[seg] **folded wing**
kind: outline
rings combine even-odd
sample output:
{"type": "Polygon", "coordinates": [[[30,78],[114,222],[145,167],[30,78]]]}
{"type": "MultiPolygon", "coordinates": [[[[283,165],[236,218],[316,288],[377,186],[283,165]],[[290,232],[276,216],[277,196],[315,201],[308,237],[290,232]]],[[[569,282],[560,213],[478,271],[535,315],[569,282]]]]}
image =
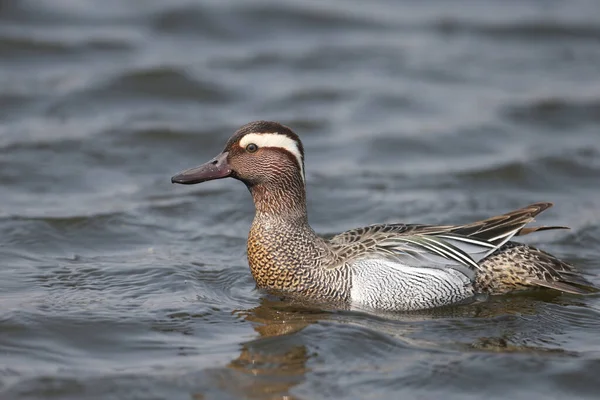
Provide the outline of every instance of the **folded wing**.
{"type": "Polygon", "coordinates": [[[334,237],[330,240],[335,247],[340,260],[345,260],[382,255],[393,258],[405,265],[418,267],[449,268],[457,269],[472,278],[479,267],[478,262],[495,251],[516,235],[530,233],[538,230],[557,229],[564,227],[547,227],[523,228],[529,223],[533,221],[535,216],[550,207],[552,203],[535,203],[526,207],[495,217],[465,225],[455,226],[442,226],[399,224],[374,225],[345,232],[334,237]]]}

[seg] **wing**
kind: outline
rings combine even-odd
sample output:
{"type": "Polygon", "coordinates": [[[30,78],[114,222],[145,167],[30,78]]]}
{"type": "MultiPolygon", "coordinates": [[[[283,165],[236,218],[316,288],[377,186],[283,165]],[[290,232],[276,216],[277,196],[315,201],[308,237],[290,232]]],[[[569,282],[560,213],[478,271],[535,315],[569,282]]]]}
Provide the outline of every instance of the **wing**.
{"type": "Polygon", "coordinates": [[[438,226],[418,224],[376,224],[369,226],[358,228],[343,232],[334,236],[330,240],[331,243],[343,245],[363,241],[368,238],[391,235],[404,235],[448,232],[455,226],[438,226]]]}
{"type": "Polygon", "coordinates": [[[478,261],[492,253],[520,232],[526,234],[536,230],[551,229],[560,227],[523,228],[527,224],[532,222],[535,216],[551,206],[551,203],[535,203],[521,209],[470,224],[458,226],[443,226],[400,224],[376,225],[355,229],[335,236],[330,240],[340,260],[348,260],[360,257],[380,256],[393,257],[403,264],[411,266],[442,268],[452,267],[473,276],[478,267],[478,261]]]}
{"type": "Polygon", "coordinates": [[[474,272],[479,268],[475,259],[477,255],[488,252],[492,249],[493,245],[485,241],[479,241],[471,239],[464,241],[462,237],[457,239],[453,237],[445,238],[439,237],[435,234],[378,234],[374,232],[370,238],[366,238],[342,245],[333,246],[338,258],[349,264],[353,260],[377,257],[391,259],[400,264],[413,267],[444,268],[452,268],[458,270],[470,278],[474,277],[474,272]]]}

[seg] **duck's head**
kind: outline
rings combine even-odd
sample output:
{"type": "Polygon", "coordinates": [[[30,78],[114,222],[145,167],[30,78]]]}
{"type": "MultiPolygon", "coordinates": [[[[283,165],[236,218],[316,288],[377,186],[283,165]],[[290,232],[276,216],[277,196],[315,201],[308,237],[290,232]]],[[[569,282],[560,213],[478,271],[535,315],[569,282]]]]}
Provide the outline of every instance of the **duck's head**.
{"type": "Polygon", "coordinates": [[[181,172],[171,178],[172,183],[187,184],[195,184],[211,180],[220,179],[230,177],[243,181],[251,191],[257,187],[267,188],[272,187],[281,188],[287,186],[291,188],[299,186],[304,187],[304,153],[302,143],[298,137],[291,129],[276,122],[264,121],[255,121],[247,124],[238,129],[228,141],[223,151],[213,159],[202,165],[181,172]]]}

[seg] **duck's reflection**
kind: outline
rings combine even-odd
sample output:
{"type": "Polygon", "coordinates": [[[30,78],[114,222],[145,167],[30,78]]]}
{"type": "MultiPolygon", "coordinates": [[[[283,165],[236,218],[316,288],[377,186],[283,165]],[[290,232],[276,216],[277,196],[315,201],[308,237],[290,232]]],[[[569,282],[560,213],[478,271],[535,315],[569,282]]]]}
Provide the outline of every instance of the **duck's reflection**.
{"type": "Polygon", "coordinates": [[[309,325],[327,318],[329,314],[318,309],[304,307],[300,305],[267,298],[263,298],[260,305],[249,310],[237,311],[236,315],[247,321],[252,322],[254,330],[259,334],[258,338],[243,344],[242,349],[239,356],[228,364],[228,368],[248,375],[253,379],[248,379],[237,389],[243,391],[245,397],[265,399],[296,399],[290,392],[292,388],[303,382],[308,371],[307,361],[312,357],[302,339],[292,334],[297,333],[309,325]]]}
{"type": "Polygon", "coordinates": [[[544,312],[540,309],[547,303],[562,302],[558,296],[548,292],[530,295],[493,298],[483,302],[470,305],[421,312],[386,314],[377,315],[344,311],[340,313],[327,311],[317,306],[263,297],[259,306],[250,309],[235,312],[236,316],[251,323],[259,337],[243,344],[239,355],[227,365],[227,369],[235,374],[235,382],[222,382],[232,391],[246,398],[275,399],[294,399],[293,389],[305,381],[310,369],[310,359],[315,356],[311,351],[309,334],[304,335],[302,330],[312,324],[326,320],[353,325],[358,329],[374,330],[394,337],[412,349],[434,348],[452,352],[476,351],[562,353],[562,349],[542,346],[538,347],[532,344],[543,342],[539,323],[553,324],[546,319],[537,319],[544,312]],[[463,325],[469,326],[466,332],[463,325]]]}

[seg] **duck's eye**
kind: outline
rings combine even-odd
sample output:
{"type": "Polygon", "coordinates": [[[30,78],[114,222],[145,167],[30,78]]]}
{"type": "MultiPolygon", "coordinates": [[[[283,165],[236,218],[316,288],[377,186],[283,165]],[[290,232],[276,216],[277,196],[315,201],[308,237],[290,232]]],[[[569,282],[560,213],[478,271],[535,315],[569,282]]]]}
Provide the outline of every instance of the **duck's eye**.
{"type": "Polygon", "coordinates": [[[246,151],[250,152],[248,153],[253,153],[257,151],[258,150],[258,146],[256,144],[252,143],[251,143],[246,146],[246,151]]]}

